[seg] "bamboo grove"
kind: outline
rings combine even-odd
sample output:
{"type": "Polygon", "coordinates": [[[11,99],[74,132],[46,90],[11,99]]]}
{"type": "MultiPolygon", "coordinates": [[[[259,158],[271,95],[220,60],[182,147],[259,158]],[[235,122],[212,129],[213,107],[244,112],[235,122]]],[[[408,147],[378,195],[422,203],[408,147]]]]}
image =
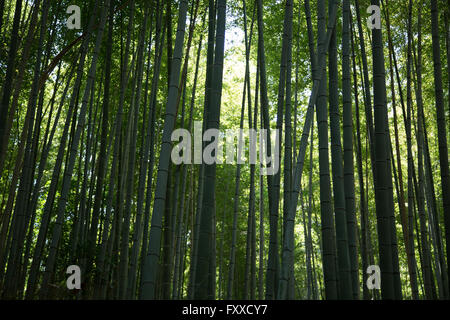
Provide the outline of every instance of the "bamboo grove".
{"type": "MultiPolygon", "coordinates": [[[[450,116],[450,1],[446,0],[208,0],[31,0],[0,0],[0,295],[2,299],[269,299],[450,299],[450,181],[448,151],[450,116]],[[177,128],[193,132],[195,127],[204,132],[216,129],[263,129],[275,139],[264,143],[267,153],[280,167],[273,174],[263,175],[264,164],[174,163],[172,135],[177,128]],[[67,267],[75,265],[81,269],[81,289],[67,289],[67,267]],[[67,28],[71,4],[80,7],[80,28],[67,28]],[[381,289],[369,287],[372,266],[380,266],[381,289]],[[378,7],[380,27],[370,27],[369,20],[378,7]],[[276,154],[272,142],[280,147],[276,154]]],[[[207,150],[208,141],[202,141],[199,149],[207,150]]]]}

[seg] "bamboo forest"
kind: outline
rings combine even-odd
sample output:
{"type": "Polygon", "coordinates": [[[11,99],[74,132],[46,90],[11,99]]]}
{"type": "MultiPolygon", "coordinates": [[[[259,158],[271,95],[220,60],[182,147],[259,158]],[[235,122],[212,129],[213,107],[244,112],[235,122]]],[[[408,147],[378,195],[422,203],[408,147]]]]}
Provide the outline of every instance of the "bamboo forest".
{"type": "Polygon", "coordinates": [[[450,175],[449,171],[450,111],[450,0],[0,0],[0,300],[450,300],[450,175]]]}

